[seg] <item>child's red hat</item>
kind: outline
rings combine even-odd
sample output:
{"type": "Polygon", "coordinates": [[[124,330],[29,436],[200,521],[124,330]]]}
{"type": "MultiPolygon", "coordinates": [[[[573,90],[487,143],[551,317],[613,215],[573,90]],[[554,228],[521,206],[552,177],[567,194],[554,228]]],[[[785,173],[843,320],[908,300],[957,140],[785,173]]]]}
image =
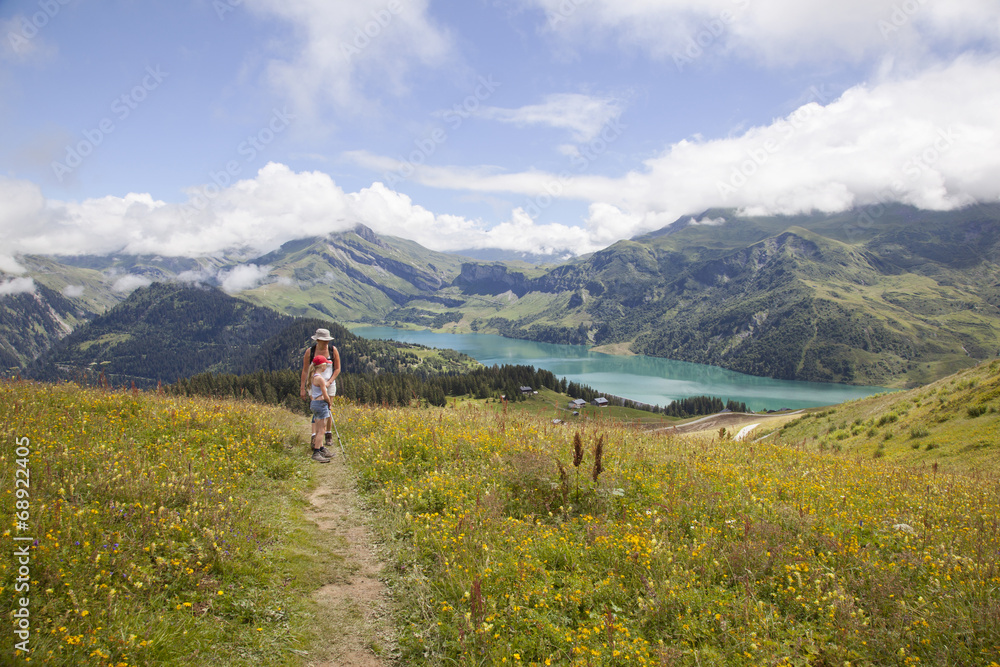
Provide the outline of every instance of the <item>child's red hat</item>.
{"type": "Polygon", "coordinates": [[[317,366],[324,365],[330,362],[323,355],[318,355],[313,358],[312,363],[317,366]]]}

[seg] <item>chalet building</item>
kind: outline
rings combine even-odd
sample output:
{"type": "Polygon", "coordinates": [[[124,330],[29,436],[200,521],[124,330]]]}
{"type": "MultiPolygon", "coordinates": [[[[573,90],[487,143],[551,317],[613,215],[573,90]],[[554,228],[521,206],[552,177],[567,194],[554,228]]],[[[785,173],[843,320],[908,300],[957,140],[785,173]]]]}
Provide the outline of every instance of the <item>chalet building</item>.
{"type": "Polygon", "coordinates": [[[606,407],[609,403],[607,399],[603,397],[599,397],[592,400],[592,404],[599,407],[606,407]]]}
{"type": "Polygon", "coordinates": [[[572,410],[578,410],[582,408],[582,407],[586,405],[586,401],[582,399],[576,399],[570,402],[569,402],[567,407],[572,410]]]}

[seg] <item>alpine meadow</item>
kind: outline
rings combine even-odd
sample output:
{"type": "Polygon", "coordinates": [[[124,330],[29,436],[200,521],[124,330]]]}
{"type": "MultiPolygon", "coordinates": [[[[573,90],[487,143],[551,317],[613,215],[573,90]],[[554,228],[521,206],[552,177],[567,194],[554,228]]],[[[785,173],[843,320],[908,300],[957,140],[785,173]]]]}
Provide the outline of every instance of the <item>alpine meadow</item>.
{"type": "MultiPolygon", "coordinates": [[[[395,632],[370,638],[370,652],[386,664],[772,665],[785,664],[1000,664],[1000,488],[995,469],[1000,365],[992,361],[935,386],[785,417],[747,438],[735,439],[736,426],[678,435],[674,425],[636,427],[598,414],[572,425],[519,408],[527,404],[453,403],[444,408],[389,408],[337,401],[336,418],[346,456],[334,463],[351,469],[383,561],[395,632]]],[[[31,597],[31,657],[45,664],[185,665],[210,659],[217,664],[314,664],[327,647],[316,590],[347,575],[325,550],[306,501],[325,467],[307,465],[304,417],[246,400],[173,397],[151,392],[21,382],[3,383],[4,478],[11,490],[17,465],[30,471],[29,526],[14,528],[12,492],[4,508],[7,539],[26,528],[34,538],[27,578],[15,562],[3,561],[3,591],[31,597]]]]}
{"type": "Polygon", "coordinates": [[[0,667],[1000,667],[1000,0],[121,0],[0,0],[0,667]]]}

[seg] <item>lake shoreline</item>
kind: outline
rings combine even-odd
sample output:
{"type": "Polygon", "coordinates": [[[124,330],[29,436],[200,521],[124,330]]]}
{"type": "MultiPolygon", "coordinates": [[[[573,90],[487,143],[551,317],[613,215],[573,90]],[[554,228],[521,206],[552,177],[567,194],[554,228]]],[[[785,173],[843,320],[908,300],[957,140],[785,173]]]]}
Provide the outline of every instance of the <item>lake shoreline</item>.
{"type": "Polygon", "coordinates": [[[719,367],[634,354],[616,354],[586,346],[553,344],[503,337],[496,334],[438,332],[424,328],[397,328],[366,325],[350,325],[351,332],[363,337],[388,339],[463,352],[486,366],[499,365],[525,365],[551,371],[558,377],[590,387],[599,392],[651,405],[665,406],[676,400],[697,396],[712,396],[744,403],[753,411],[823,407],[894,390],[889,388],[827,383],[781,380],[743,374],[719,367]]]}

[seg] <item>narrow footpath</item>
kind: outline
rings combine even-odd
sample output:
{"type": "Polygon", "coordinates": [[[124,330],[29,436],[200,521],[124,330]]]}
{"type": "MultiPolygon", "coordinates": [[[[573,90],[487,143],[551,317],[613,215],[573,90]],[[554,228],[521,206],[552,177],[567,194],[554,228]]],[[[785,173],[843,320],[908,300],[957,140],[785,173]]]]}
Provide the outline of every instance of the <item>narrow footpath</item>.
{"type": "Polygon", "coordinates": [[[309,498],[311,505],[306,514],[326,536],[329,560],[342,561],[333,580],[314,592],[314,598],[321,608],[319,626],[327,628],[326,637],[310,654],[309,667],[387,667],[391,665],[395,645],[390,608],[389,591],[379,577],[383,565],[379,558],[348,468],[335,440],[336,454],[330,464],[315,463],[317,486],[309,498]]]}

